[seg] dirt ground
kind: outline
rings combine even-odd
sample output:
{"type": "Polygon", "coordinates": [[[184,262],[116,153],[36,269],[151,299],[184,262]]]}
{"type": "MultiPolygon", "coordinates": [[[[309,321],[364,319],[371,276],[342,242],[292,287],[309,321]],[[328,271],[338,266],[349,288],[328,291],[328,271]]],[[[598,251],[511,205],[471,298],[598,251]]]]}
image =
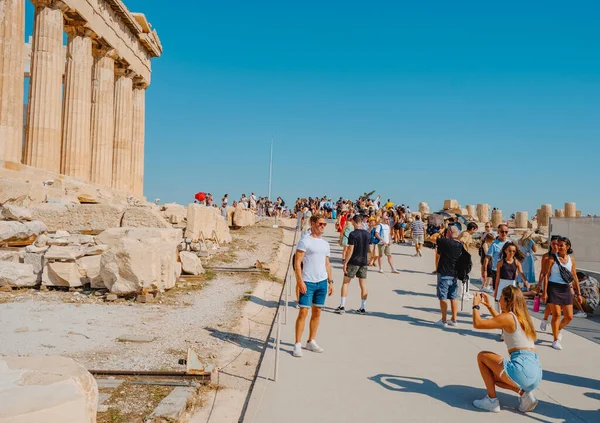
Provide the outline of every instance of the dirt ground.
{"type": "MultiPolygon", "coordinates": [[[[177,361],[186,356],[187,347],[193,347],[204,362],[225,366],[232,374],[241,372],[243,384],[222,380],[218,383],[230,384],[239,390],[246,389],[254,373],[260,348],[267,333],[253,331],[253,326],[270,326],[274,313],[274,304],[263,301],[266,292],[279,296],[285,250],[289,251],[290,237],[294,232],[280,223],[280,228],[272,229],[272,221],[264,221],[255,226],[232,231],[233,242],[211,258],[202,260],[205,267],[218,266],[245,267],[254,265],[257,259],[279,271],[277,275],[246,273],[228,273],[208,271],[203,279],[179,281],[176,288],[164,294],[151,303],[141,304],[132,299],[121,299],[113,303],[104,302],[103,298],[92,291],[70,292],[23,290],[8,293],[0,292],[0,312],[3,324],[0,328],[0,355],[62,355],[72,357],[89,369],[134,370],[186,370],[177,361]],[[128,342],[123,339],[133,336],[152,337],[150,342],[128,342]],[[248,349],[255,353],[246,357],[243,353],[248,349]],[[256,315],[252,322],[248,310],[256,315]]],[[[127,416],[118,413],[113,409],[99,415],[100,422],[138,421],[131,419],[135,414],[140,420],[155,401],[143,401],[137,408],[134,403],[140,399],[139,393],[131,392],[132,401],[122,399],[129,396],[127,390],[119,389],[115,394],[120,396],[118,408],[125,409],[127,416]]],[[[168,389],[162,391],[158,397],[168,394],[168,389]]],[[[296,222],[286,222],[290,227],[296,222]]]]}

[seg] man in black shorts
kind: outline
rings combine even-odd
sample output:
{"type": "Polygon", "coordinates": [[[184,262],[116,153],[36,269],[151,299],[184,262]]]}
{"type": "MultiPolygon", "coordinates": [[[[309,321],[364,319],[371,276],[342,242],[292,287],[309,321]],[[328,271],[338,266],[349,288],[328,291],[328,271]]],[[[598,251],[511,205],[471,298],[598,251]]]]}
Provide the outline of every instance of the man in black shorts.
{"type": "Polygon", "coordinates": [[[368,257],[370,237],[370,233],[362,227],[362,219],[360,215],[356,214],[351,221],[355,229],[349,234],[348,241],[349,251],[343,264],[344,277],[341,292],[341,301],[340,306],[334,311],[339,314],[345,314],[345,305],[349,284],[354,277],[358,277],[361,291],[361,305],[357,312],[359,314],[366,314],[365,310],[368,293],[366,282],[368,267],[368,257]]]}

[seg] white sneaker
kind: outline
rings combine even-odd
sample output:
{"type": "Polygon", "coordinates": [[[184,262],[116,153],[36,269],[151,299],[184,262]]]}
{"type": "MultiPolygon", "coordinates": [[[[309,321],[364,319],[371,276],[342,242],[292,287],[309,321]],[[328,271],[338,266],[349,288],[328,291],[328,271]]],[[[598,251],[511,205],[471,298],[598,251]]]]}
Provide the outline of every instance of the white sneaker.
{"type": "Polygon", "coordinates": [[[392,269],[391,273],[395,274],[399,274],[400,272],[396,269],[392,269]]]}
{"type": "Polygon", "coordinates": [[[528,392],[523,394],[520,398],[519,405],[519,411],[524,412],[522,413],[530,412],[534,410],[538,403],[538,400],[533,396],[532,392],[528,392]]]}
{"type": "Polygon", "coordinates": [[[587,318],[587,314],[585,312],[579,311],[575,313],[574,312],[574,317],[579,318],[587,318]]]}
{"type": "Polygon", "coordinates": [[[544,332],[548,331],[547,330],[547,324],[548,324],[546,320],[542,320],[540,324],[540,330],[544,332]]]}
{"type": "Polygon", "coordinates": [[[561,344],[559,340],[552,342],[552,348],[556,349],[557,350],[561,350],[563,349],[561,344]]]}
{"type": "Polygon", "coordinates": [[[294,346],[293,353],[291,354],[295,357],[302,357],[302,348],[301,343],[296,343],[294,346]]]}
{"type": "Polygon", "coordinates": [[[448,326],[447,322],[444,322],[444,321],[440,319],[439,321],[438,321],[433,325],[438,326],[445,328],[448,326]]]}
{"type": "Polygon", "coordinates": [[[378,272],[380,273],[384,273],[383,269],[380,268],[378,272]]]}
{"type": "Polygon", "coordinates": [[[463,294],[463,298],[466,300],[470,300],[473,299],[473,294],[469,293],[471,292],[467,292],[463,294]]]}
{"type": "Polygon", "coordinates": [[[473,401],[473,405],[478,408],[486,411],[493,412],[500,412],[500,407],[499,400],[496,398],[492,400],[487,394],[486,397],[480,400],[477,400],[473,401]]]}
{"type": "Polygon", "coordinates": [[[454,327],[458,327],[458,322],[454,320],[449,320],[451,321],[447,322],[448,325],[454,327]]]}
{"type": "Polygon", "coordinates": [[[313,341],[307,342],[306,347],[307,350],[318,353],[321,353],[325,350],[319,346],[318,345],[315,340],[311,340],[313,341]]]}
{"type": "Polygon", "coordinates": [[[559,341],[562,341],[563,335],[563,331],[561,330],[559,330],[558,335],[557,337],[559,341]]]}

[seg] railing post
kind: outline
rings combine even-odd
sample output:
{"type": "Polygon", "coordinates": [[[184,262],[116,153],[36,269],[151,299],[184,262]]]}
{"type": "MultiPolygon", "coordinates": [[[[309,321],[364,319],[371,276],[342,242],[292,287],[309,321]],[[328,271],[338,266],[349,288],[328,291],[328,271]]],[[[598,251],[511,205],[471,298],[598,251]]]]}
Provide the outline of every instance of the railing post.
{"type": "Polygon", "coordinates": [[[287,325],[288,317],[288,305],[289,297],[288,290],[286,284],[288,285],[290,284],[289,279],[291,279],[291,275],[290,277],[286,278],[284,282],[284,286],[283,289],[285,290],[284,313],[285,319],[285,323],[283,324],[287,325]]]}
{"type": "Polygon", "coordinates": [[[278,376],[279,361],[280,345],[281,320],[280,312],[280,308],[278,306],[277,313],[277,330],[275,350],[275,360],[274,377],[274,381],[277,382],[278,376]]]}

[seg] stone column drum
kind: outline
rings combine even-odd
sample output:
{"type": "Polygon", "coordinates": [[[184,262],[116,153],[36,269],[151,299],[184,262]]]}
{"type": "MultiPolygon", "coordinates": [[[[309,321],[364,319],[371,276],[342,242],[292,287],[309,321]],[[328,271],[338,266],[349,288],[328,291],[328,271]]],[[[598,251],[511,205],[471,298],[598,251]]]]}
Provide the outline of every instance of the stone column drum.
{"type": "Polygon", "coordinates": [[[143,80],[135,78],[134,82],[133,95],[133,113],[132,117],[133,121],[131,166],[132,174],[132,191],[135,196],[143,196],[144,168],[144,148],[145,126],[145,92],[148,85],[143,80]]]}
{"type": "Polygon", "coordinates": [[[133,109],[132,100],[133,96],[132,81],[133,74],[130,70],[122,68],[116,68],[115,96],[115,126],[113,156],[113,170],[112,187],[118,189],[127,191],[131,191],[132,182],[131,163],[132,139],[132,117],[133,109]]]}
{"type": "Polygon", "coordinates": [[[93,50],[94,61],[92,75],[91,135],[91,182],[108,187],[112,186],[113,166],[113,152],[115,129],[114,123],[115,67],[116,51],[99,46],[93,50]]]}
{"type": "Polygon", "coordinates": [[[541,206],[540,211],[540,215],[538,215],[538,226],[543,226],[547,227],[549,224],[549,220],[552,215],[552,205],[550,204],[545,204],[541,206]]]}
{"type": "Polygon", "coordinates": [[[565,213],[563,209],[555,209],[554,217],[565,217],[565,213]]]}
{"type": "Polygon", "coordinates": [[[576,217],[576,203],[572,202],[568,202],[564,204],[565,217],[576,217]]]}
{"type": "Polygon", "coordinates": [[[467,214],[470,216],[476,216],[475,211],[475,206],[473,205],[468,205],[466,206],[467,214]]]}
{"type": "Polygon", "coordinates": [[[492,226],[493,228],[497,228],[502,222],[503,224],[502,215],[502,211],[498,209],[492,211],[492,226]]]}
{"type": "Polygon", "coordinates": [[[420,202],[419,204],[418,211],[420,212],[421,216],[422,217],[430,213],[430,209],[427,203],[425,202],[420,202]]]}
{"type": "Polygon", "coordinates": [[[489,216],[490,206],[487,204],[477,204],[476,213],[477,211],[477,216],[478,220],[482,223],[486,223],[490,221],[489,216]]]}
{"type": "Polygon", "coordinates": [[[92,63],[93,65],[91,31],[83,26],[67,26],[65,29],[68,35],[63,111],[62,153],[61,168],[61,173],[78,178],[89,182],[90,176],[91,154],[92,150],[90,137],[91,123],[91,99],[92,63]]]}
{"type": "Polygon", "coordinates": [[[528,228],[528,212],[517,212],[516,215],[515,227],[518,228],[528,228]]]}
{"type": "Polygon", "coordinates": [[[62,77],[64,68],[63,43],[63,13],[58,7],[64,6],[61,2],[50,0],[32,0],[35,6],[35,12],[31,61],[31,70],[25,163],[31,166],[60,173],[61,143],[62,77]]]}
{"type": "Polygon", "coordinates": [[[23,66],[24,25],[25,5],[25,0],[0,0],[0,160],[16,162],[21,162],[22,158],[24,85],[23,66]]]}

